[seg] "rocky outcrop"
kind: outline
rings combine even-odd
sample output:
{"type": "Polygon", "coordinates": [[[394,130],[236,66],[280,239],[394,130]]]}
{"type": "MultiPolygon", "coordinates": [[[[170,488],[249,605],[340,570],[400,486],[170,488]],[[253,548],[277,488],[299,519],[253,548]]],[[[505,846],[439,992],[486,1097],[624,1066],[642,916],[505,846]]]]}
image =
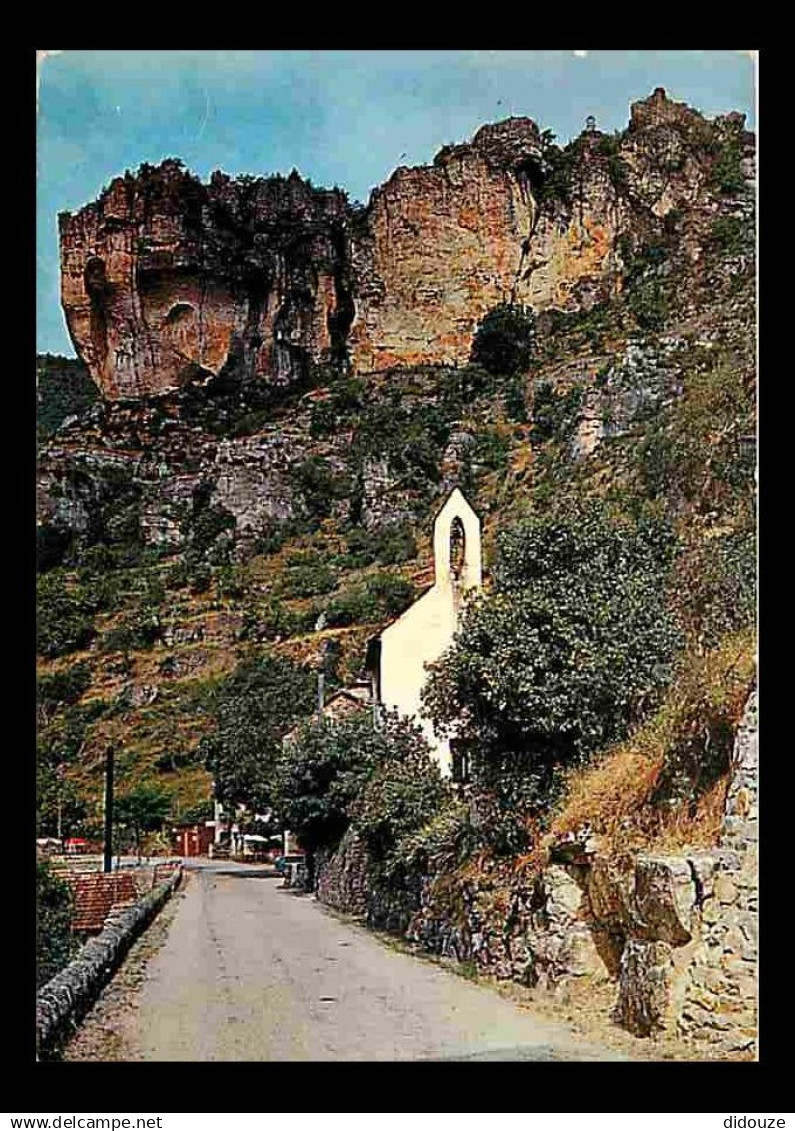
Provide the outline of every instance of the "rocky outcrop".
{"type": "MultiPolygon", "coordinates": [[[[733,115],[710,124],[691,108],[671,101],[660,90],[632,107],[631,127],[617,140],[590,128],[563,151],[552,150],[531,118],[516,118],[480,128],[469,143],[444,147],[431,165],[397,169],[363,209],[350,205],[341,191],[315,189],[298,176],[232,179],[216,171],[206,186],[172,160],[115,179],[94,204],[60,216],[63,308],[75,348],[106,398],[138,397],[189,384],[254,377],[280,386],[302,380],[313,365],[331,362],[365,372],[421,363],[461,363],[468,359],[474,330],[485,313],[500,302],[516,301],[540,310],[589,308],[622,289],[627,245],[639,243],[672,212],[688,213],[681,247],[697,261],[701,242],[687,237],[699,214],[710,215],[710,178],[716,143],[727,129],[743,129],[733,115]]],[[[751,161],[753,136],[741,133],[751,161]]]]}
{"type": "Polygon", "coordinates": [[[148,545],[174,549],[190,541],[190,518],[206,507],[219,508],[233,520],[236,540],[247,540],[272,524],[293,516],[300,505],[294,474],[295,467],[311,454],[324,449],[309,436],[306,414],[298,411],[290,427],[267,423],[255,435],[220,436],[209,430],[206,422],[193,422],[184,393],[176,392],[151,401],[110,402],[97,406],[88,417],[62,427],[56,438],[40,450],[37,477],[37,522],[69,532],[89,544],[106,535],[113,541],[115,528],[126,521],[130,536],[148,545]]]}
{"type": "Polygon", "coordinates": [[[108,399],[138,397],[195,382],[202,384],[231,367],[237,376],[256,376],[286,385],[304,376],[310,363],[337,356],[352,314],[346,281],[348,208],[342,192],[316,190],[298,176],[235,180],[216,172],[205,186],[173,160],[114,179],[98,200],[74,214],[59,215],[63,309],[75,349],[108,399]]]}

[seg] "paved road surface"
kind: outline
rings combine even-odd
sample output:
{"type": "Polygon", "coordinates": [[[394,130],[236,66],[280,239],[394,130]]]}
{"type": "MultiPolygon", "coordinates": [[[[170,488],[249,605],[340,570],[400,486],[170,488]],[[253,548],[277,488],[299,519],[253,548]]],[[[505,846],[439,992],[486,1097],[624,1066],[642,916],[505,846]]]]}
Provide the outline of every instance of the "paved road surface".
{"type": "Polygon", "coordinates": [[[280,888],[280,879],[260,868],[215,861],[201,866],[192,876],[162,949],[150,960],[136,1015],[135,1043],[142,1059],[159,1061],[414,1060],[601,1060],[625,1058],[609,1050],[583,1044],[566,1028],[537,1018],[487,987],[471,983],[452,972],[390,948],[359,927],[339,921],[314,900],[280,888]]]}

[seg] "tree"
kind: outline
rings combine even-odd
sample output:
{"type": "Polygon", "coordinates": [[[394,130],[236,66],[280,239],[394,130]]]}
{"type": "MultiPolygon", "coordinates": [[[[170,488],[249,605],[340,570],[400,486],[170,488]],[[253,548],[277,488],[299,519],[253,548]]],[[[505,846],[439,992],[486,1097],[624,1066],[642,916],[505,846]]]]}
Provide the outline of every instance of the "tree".
{"type": "Polygon", "coordinates": [[[298,835],[301,844],[310,854],[321,848],[334,848],[352,822],[377,861],[385,861],[401,837],[431,820],[449,793],[423,735],[411,721],[393,714],[384,714],[377,729],[369,712],[363,712],[338,722],[311,723],[302,728],[295,741],[285,751],[281,760],[277,803],[285,823],[298,835]]]}
{"type": "Polygon", "coordinates": [[[473,339],[470,362],[481,366],[492,375],[511,376],[527,368],[532,358],[535,339],[535,318],[531,310],[519,304],[504,303],[489,311],[480,322],[473,339]]]}
{"type": "Polygon", "coordinates": [[[424,699],[436,726],[453,733],[470,748],[473,779],[480,786],[494,792],[504,810],[542,811],[552,800],[560,767],[580,761],[601,747],[624,736],[632,724],[647,712],[668,680],[677,636],[665,599],[666,574],[674,544],[667,527],[647,520],[634,526],[615,524],[594,505],[566,518],[546,517],[526,520],[501,534],[494,593],[480,598],[466,612],[461,631],[428,680],[424,699]]]}
{"type": "Polygon", "coordinates": [[[37,651],[40,655],[51,658],[66,654],[86,646],[95,634],[93,623],[93,614],[96,610],[96,603],[87,592],[79,587],[67,588],[64,577],[53,571],[38,577],[37,582],[37,651]]]}
{"type": "Polygon", "coordinates": [[[226,806],[243,805],[260,812],[271,806],[276,766],[284,733],[313,709],[315,692],[315,680],[312,673],[274,654],[268,654],[241,662],[216,695],[216,729],[202,739],[199,748],[209,771],[214,775],[216,798],[226,806]]]}
{"type": "Polygon", "coordinates": [[[336,845],[350,824],[350,808],[372,770],[385,753],[386,738],[373,728],[371,717],[364,712],[336,722],[318,721],[304,723],[296,738],[283,751],[279,761],[275,803],[282,820],[298,836],[302,846],[310,852],[336,845]]]}
{"type": "Polygon", "coordinates": [[[171,807],[171,799],[168,793],[158,787],[142,782],[128,792],[116,798],[114,805],[115,820],[118,825],[126,826],[132,831],[137,855],[141,857],[141,841],[144,833],[159,830],[170,813],[171,807]]]}
{"type": "Polygon", "coordinates": [[[403,839],[429,823],[453,799],[449,783],[442,776],[439,768],[422,733],[407,720],[395,720],[387,724],[386,733],[389,745],[386,754],[370,775],[351,809],[354,824],[374,859],[392,870],[401,863],[396,849],[403,839]]]}

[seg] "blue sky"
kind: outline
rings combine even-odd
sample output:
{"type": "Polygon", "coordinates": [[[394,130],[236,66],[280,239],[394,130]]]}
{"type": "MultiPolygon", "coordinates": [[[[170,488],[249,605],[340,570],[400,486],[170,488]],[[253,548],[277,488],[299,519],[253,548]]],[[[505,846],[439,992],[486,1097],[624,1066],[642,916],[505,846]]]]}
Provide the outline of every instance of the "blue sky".
{"type": "Polygon", "coordinates": [[[481,124],[514,115],[532,116],[542,129],[551,128],[562,144],[581,131],[586,115],[595,114],[600,129],[611,131],[626,126],[630,103],[664,85],[670,97],[687,102],[709,116],[738,109],[748,115],[749,128],[755,129],[754,102],[755,65],[748,51],[305,51],[64,51],[48,55],[40,65],[37,160],[37,349],[73,355],[59,303],[57,212],[76,209],[93,199],[116,174],[175,155],[205,181],[212,170],[263,175],[296,169],[319,186],[338,185],[362,203],[396,166],[428,163],[443,144],[467,140],[481,124]]]}

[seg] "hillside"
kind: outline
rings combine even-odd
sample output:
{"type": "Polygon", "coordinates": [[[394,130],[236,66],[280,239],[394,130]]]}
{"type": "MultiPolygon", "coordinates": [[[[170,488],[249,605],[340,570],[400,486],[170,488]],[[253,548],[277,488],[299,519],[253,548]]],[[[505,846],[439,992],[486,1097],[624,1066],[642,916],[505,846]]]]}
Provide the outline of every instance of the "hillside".
{"type": "MultiPolygon", "coordinates": [[[[725,758],[703,775],[697,741],[685,758],[677,743],[690,701],[715,699],[733,664],[746,691],[752,679],[755,559],[755,324],[753,144],[738,114],[712,122],[655,91],[616,137],[590,130],[562,148],[527,118],[483,128],[469,144],[444,149],[432,166],[397,171],[363,209],[297,178],[199,182],[173,161],[116,180],[98,202],[61,221],[64,310],[81,362],[41,360],[39,378],[39,731],[40,833],[54,833],[59,791],[64,829],[94,836],[101,818],[102,754],[115,743],[121,793],[142,782],[166,791],[174,820],[206,813],[212,787],[197,744],[214,726],[215,694],[240,662],[269,648],[306,666],[316,662],[322,639],[334,641],[333,679],[344,684],[360,675],[367,639],[430,580],[429,520],[440,498],[458,482],[484,518],[487,555],[499,531],[526,513],[570,513],[582,498],[602,498],[616,516],[666,515],[678,537],[678,567],[670,598],[684,628],[682,658],[668,703],[677,724],[656,738],[657,777],[671,777],[662,830],[645,793],[632,827],[648,842],[669,833],[679,803],[687,810],[727,778],[725,758]],[[513,374],[469,362],[476,327],[501,303],[525,305],[536,315],[531,360],[513,374]],[[706,672],[697,692],[687,686],[699,664],[706,672]]],[[[720,708],[735,726],[740,693],[720,708]]]]}

